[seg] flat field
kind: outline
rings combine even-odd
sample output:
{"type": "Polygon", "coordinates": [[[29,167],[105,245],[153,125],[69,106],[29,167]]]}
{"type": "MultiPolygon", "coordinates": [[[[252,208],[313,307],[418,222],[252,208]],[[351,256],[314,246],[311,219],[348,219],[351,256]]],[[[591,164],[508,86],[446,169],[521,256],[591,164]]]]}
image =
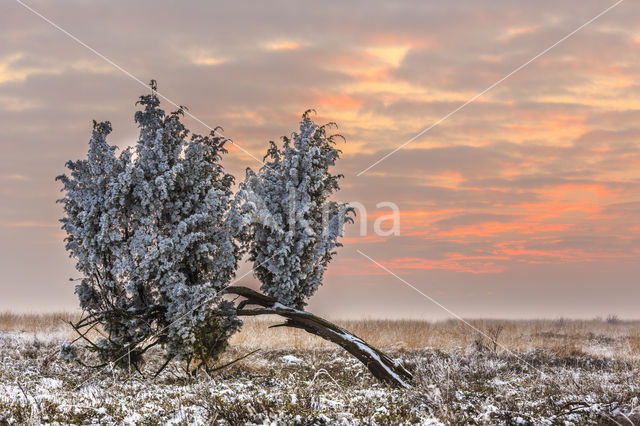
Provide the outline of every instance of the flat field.
{"type": "Polygon", "coordinates": [[[159,355],[149,357],[144,376],[126,369],[92,369],[60,360],[57,353],[61,343],[74,337],[64,320],[73,318],[74,314],[21,315],[0,313],[0,424],[50,423],[107,424],[487,424],[590,424],[619,425],[640,424],[640,321],[600,320],[468,320],[479,332],[459,321],[365,320],[336,322],[403,362],[415,375],[410,389],[392,389],[377,382],[359,362],[340,349],[303,331],[281,328],[267,329],[277,321],[250,319],[235,337],[221,364],[260,348],[259,352],[209,376],[204,372],[192,378],[175,362],[155,379],[151,373],[162,361],[159,355]]]}

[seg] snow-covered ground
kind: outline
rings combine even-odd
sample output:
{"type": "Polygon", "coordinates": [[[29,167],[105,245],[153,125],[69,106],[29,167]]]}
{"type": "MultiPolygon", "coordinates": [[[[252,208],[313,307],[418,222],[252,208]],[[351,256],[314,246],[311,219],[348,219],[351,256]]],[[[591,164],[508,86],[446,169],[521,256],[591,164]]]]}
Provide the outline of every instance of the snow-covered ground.
{"type": "MultiPolygon", "coordinates": [[[[107,368],[96,370],[64,362],[56,354],[61,342],[59,335],[45,336],[14,332],[0,332],[0,424],[50,423],[153,424],[440,424],[462,423],[491,424],[631,424],[640,420],[640,373],[636,362],[606,357],[606,351],[599,349],[588,355],[562,356],[536,349],[518,356],[469,347],[445,351],[426,349],[393,353],[416,374],[410,390],[392,389],[377,383],[363,366],[340,350],[318,349],[305,351],[273,350],[262,351],[212,376],[203,373],[191,378],[176,364],[154,379],[150,373],[145,377],[133,372],[107,368]]],[[[247,352],[243,348],[233,348],[228,355],[230,360],[247,352]]],[[[148,372],[157,365],[147,365],[148,372]]]]}

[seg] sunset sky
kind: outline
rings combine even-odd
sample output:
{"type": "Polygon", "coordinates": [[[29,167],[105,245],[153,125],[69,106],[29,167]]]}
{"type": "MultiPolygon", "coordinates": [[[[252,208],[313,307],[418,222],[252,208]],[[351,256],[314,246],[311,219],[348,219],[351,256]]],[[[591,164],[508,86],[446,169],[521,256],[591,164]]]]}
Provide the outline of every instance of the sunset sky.
{"type": "MultiPolygon", "coordinates": [[[[350,226],[339,256],[329,267],[324,284],[308,308],[331,317],[385,317],[448,318],[450,314],[406,283],[463,317],[590,317],[614,314],[627,318],[640,316],[640,12],[640,2],[625,0],[584,26],[616,2],[584,0],[558,1],[256,2],[108,2],[8,0],[0,3],[0,266],[0,310],[75,310],[77,303],[69,277],[78,277],[65,251],[60,226],[60,184],[54,181],[67,160],[85,157],[93,119],[112,121],[111,142],[121,147],[135,143],[137,132],[133,119],[138,96],[149,92],[138,81],[158,80],[159,92],[197,116],[184,120],[193,132],[204,133],[219,124],[242,149],[232,147],[224,160],[226,169],[242,179],[246,167],[257,168],[269,141],[296,130],[301,112],[314,107],[316,122],[336,122],[346,141],[337,171],[345,175],[338,199],[362,203],[367,209],[367,235],[361,236],[359,223],[350,226]],[[375,205],[381,202],[395,202],[401,210],[400,236],[379,237],[372,231],[375,219],[391,211],[375,205]],[[367,171],[359,173],[434,123],[438,124],[367,171]],[[441,119],[509,74],[507,78],[446,119],[441,119]],[[383,270],[363,254],[389,269],[383,270]]],[[[164,101],[166,110],[177,109],[164,101]]],[[[254,282],[250,274],[242,283],[254,282]]]]}

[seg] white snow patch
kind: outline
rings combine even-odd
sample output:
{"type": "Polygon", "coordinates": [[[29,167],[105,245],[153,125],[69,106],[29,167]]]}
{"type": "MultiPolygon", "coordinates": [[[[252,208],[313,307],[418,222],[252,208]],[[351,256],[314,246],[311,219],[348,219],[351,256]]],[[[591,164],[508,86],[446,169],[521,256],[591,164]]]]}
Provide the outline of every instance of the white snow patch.
{"type": "Polygon", "coordinates": [[[293,355],[284,355],[286,356],[282,356],[281,359],[282,361],[288,364],[298,364],[302,362],[303,362],[303,360],[293,355]]]}

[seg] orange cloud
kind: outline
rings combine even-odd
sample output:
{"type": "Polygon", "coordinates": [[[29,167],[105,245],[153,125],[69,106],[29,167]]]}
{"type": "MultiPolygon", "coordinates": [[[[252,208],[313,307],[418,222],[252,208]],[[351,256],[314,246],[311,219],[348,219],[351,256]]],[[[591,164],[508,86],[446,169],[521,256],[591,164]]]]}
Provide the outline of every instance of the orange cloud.
{"type": "Polygon", "coordinates": [[[351,75],[359,81],[372,82],[377,82],[388,81],[391,79],[390,74],[390,68],[376,68],[376,69],[357,71],[351,73],[351,75]]]}
{"type": "Polygon", "coordinates": [[[508,132],[510,138],[517,140],[529,140],[537,138],[549,141],[562,141],[565,145],[587,133],[588,128],[585,124],[586,117],[583,115],[569,115],[556,111],[516,111],[510,123],[502,125],[508,132]]]}
{"type": "Polygon", "coordinates": [[[496,264],[493,260],[505,260],[509,258],[498,256],[465,256],[459,253],[449,253],[445,259],[431,260],[427,259],[410,257],[404,258],[395,258],[383,263],[387,267],[392,271],[399,270],[448,270],[458,272],[477,274],[496,273],[502,272],[506,270],[505,266],[496,264]]]}
{"type": "Polygon", "coordinates": [[[617,196],[619,192],[612,190],[605,184],[594,183],[590,184],[567,183],[565,184],[555,185],[553,187],[537,191],[551,198],[568,198],[569,196],[573,197],[582,192],[589,192],[600,197],[613,197],[617,196]]]}
{"type": "Polygon", "coordinates": [[[547,250],[539,249],[528,249],[522,246],[517,247],[507,248],[500,249],[502,253],[525,263],[533,263],[537,264],[542,263],[556,264],[569,263],[580,263],[609,260],[631,259],[637,257],[636,253],[630,252],[599,250],[573,249],[551,249],[547,250]]]}
{"type": "Polygon", "coordinates": [[[317,106],[324,106],[334,108],[340,110],[348,110],[360,108],[362,102],[354,98],[347,95],[342,95],[330,94],[326,93],[318,96],[313,99],[312,103],[317,106]]]}
{"type": "Polygon", "coordinates": [[[275,41],[267,43],[264,45],[267,50],[275,50],[273,51],[282,50],[297,50],[301,46],[298,42],[290,41],[275,41]]]}

